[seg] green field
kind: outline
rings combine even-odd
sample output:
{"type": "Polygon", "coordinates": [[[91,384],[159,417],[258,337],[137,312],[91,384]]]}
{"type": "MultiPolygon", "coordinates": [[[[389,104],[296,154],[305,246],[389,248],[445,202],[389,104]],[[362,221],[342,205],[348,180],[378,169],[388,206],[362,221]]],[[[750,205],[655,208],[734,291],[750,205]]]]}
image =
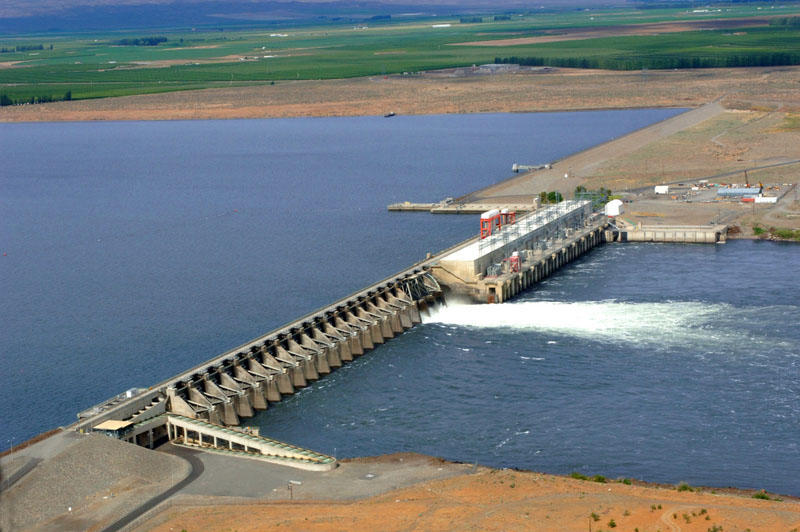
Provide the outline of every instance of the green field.
{"type": "Polygon", "coordinates": [[[495,21],[493,16],[482,16],[482,23],[461,23],[459,18],[393,21],[362,28],[331,26],[226,30],[173,30],[154,33],[52,34],[0,37],[0,63],[16,63],[13,68],[0,68],[0,98],[4,104],[63,98],[81,99],[224,86],[249,85],[299,79],[326,79],[402,73],[493,62],[497,59],[561,66],[626,69],[725,66],[748,66],[754,64],[800,64],[800,26],[778,26],[656,35],[606,38],[499,47],[451,46],[458,42],[536,36],[555,28],[621,25],[651,22],[800,14],[799,5],[778,6],[749,4],[710,13],[693,13],[685,9],[657,10],[577,11],[536,14],[505,14],[509,19],[495,21]],[[120,46],[120,41],[158,36],[168,39],[155,46],[120,46]],[[153,62],[188,60],[193,63],[178,65],[153,62]],[[434,28],[432,24],[452,24],[448,27],[434,28]]]}

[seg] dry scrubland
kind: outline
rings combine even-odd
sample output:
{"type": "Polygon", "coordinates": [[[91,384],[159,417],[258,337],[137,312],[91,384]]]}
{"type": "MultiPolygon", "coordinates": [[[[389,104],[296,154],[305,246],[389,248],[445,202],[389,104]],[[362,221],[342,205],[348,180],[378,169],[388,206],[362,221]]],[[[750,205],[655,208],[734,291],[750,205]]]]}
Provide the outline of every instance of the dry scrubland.
{"type": "Polygon", "coordinates": [[[309,500],[211,506],[186,500],[140,526],[139,530],[171,531],[176,530],[235,530],[239,531],[282,530],[325,531],[360,530],[404,531],[411,530],[543,530],[595,531],[615,529],[629,531],[706,531],[716,526],[720,530],[788,531],[800,526],[800,501],[794,499],[779,501],[755,499],[746,494],[716,493],[709,491],[679,491],[674,487],[627,485],[616,482],[603,483],[525,472],[479,468],[474,474],[465,474],[451,479],[426,482],[362,500],[347,502],[309,500]]]}
{"type": "MultiPolygon", "coordinates": [[[[585,176],[584,184],[592,189],[601,186],[619,191],[663,183],[692,182],[700,179],[729,184],[759,183],[772,184],[799,184],[800,177],[800,115],[784,112],[780,105],[777,112],[758,106],[749,110],[728,110],[712,118],[672,135],[659,139],[636,151],[615,157],[599,165],[593,173],[585,176]]],[[[800,230],[800,204],[796,190],[790,190],[777,206],[756,206],[735,202],[687,203],[665,199],[643,199],[631,205],[626,218],[634,222],[704,224],[720,217],[727,223],[739,226],[734,236],[751,237],[754,226],[800,230]]]]}
{"type": "MultiPolygon", "coordinates": [[[[595,183],[617,190],[646,185],[704,178],[709,176],[709,171],[716,174],[739,171],[741,175],[721,178],[725,182],[744,182],[744,170],[788,162],[800,157],[800,126],[790,113],[770,112],[759,110],[730,110],[688,129],[658,140],[627,156],[617,158],[604,164],[595,172],[593,179],[595,183]]],[[[794,183],[797,179],[797,170],[791,171],[782,166],[749,171],[751,181],[768,183],[783,182],[787,177],[794,183]]]]}
{"type": "Polygon", "coordinates": [[[61,102],[31,106],[11,106],[0,109],[0,121],[136,120],[381,115],[389,111],[404,114],[511,112],[660,107],[696,107],[721,97],[728,108],[771,109],[800,112],[800,67],[767,67],[750,69],[714,69],[670,71],[622,72],[558,69],[548,72],[533,71],[516,74],[452,76],[440,73],[417,76],[395,76],[326,81],[297,81],[241,88],[201,90],[104,99],[61,102]]]}

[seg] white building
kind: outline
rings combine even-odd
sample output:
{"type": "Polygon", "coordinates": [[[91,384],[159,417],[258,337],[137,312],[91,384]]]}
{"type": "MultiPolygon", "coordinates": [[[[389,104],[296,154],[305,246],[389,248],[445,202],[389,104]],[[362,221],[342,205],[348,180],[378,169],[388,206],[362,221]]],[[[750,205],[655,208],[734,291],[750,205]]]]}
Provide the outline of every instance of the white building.
{"type": "Polygon", "coordinates": [[[623,202],[618,199],[614,199],[607,203],[604,208],[604,213],[606,216],[613,217],[622,214],[623,210],[623,202]]]}

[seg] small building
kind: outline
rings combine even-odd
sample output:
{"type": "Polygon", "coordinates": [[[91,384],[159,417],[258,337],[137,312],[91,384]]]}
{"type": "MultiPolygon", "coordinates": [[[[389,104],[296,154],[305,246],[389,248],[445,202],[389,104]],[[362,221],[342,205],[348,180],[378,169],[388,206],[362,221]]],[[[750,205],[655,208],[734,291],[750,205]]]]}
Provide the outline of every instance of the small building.
{"type": "Polygon", "coordinates": [[[669,186],[667,185],[658,185],[654,187],[654,193],[657,194],[661,194],[665,195],[669,193],[669,186]]]}
{"type": "Polygon", "coordinates": [[[736,198],[754,198],[762,193],[762,187],[721,187],[717,189],[717,196],[721,197],[736,198]]]}
{"type": "Polygon", "coordinates": [[[481,73],[495,74],[504,73],[517,72],[521,69],[519,64],[495,64],[483,64],[478,67],[478,71],[481,73]]]}
{"type": "Polygon", "coordinates": [[[614,199],[607,203],[604,208],[604,213],[606,216],[613,217],[622,214],[623,210],[623,202],[618,199],[614,199]]]}
{"type": "Polygon", "coordinates": [[[96,432],[100,432],[106,435],[119,439],[124,439],[130,427],[133,423],[129,421],[124,421],[109,419],[93,427],[92,430],[96,432]]]}
{"type": "Polygon", "coordinates": [[[777,203],[778,198],[774,196],[757,196],[753,199],[755,203],[777,203]]]}

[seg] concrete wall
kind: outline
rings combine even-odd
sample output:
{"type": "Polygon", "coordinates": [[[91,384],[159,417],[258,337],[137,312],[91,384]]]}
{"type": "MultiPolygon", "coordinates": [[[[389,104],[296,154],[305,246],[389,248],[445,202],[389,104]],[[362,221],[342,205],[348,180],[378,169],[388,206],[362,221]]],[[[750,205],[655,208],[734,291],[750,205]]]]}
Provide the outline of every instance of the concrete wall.
{"type": "Polygon", "coordinates": [[[546,249],[528,250],[521,253],[521,271],[505,273],[497,277],[479,277],[471,282],[455,275],[441,264],[434,266],[431,271],[448,292],[461,295],[480,303],[503,303],[547,277],[564,265],[574,260],[602,243],[606,242],[607,224],[604,218],[600,218],[592,226],[571,232],[569,236],[551,245],[546,249]]]}
{"type": "Polygon", "coordinates": [[[553,238],[558,228],[569,225],[582,225],[591,215],[591,202],[575,202],[574,209],[550,221],[531,226],[529,230],[524,229],[527,222],[541,212],[532,213],[522,218],[514,225],[505,227],[502,231],[491,236],[475,244],[478,252],[471,255],[462,251],[456,252],[442,257],[434,268],[438,266],[441,270],[463,282],[475,282],[486,273],[490,265],[501,262],[511,256],[514,251],[520,251],[533,250],[538,242],[553,238]]]}
{"type": "Polygon", "coordinates": [[[727,226],[721,225],[714,226],[643,226],[631,231],[621,231],[618,238],[621,241],[630,241],[691,243],[708,243],[725,242],[727,234],[727,226]]]}

